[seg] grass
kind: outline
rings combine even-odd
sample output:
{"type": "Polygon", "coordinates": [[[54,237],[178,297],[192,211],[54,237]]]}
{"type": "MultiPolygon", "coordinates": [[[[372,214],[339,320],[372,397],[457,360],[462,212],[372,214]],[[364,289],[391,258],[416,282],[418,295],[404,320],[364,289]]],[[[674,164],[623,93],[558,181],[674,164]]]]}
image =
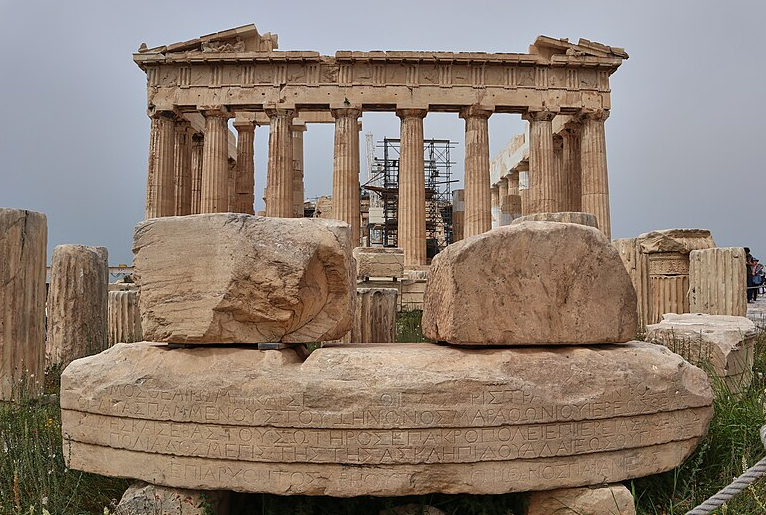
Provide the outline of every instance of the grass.
{"type": "MultiPolygon", "coordinates": [[[[45,397],[34,401],[22,393],[18,403],[0,403],[0,515],[42,514],[45,508],[51,515],[102,514],[105,507],[112,508],[127,486],[127,482],[66,469],[62,454],[58,400],[58,371],[49,371],[45,397]]],[[[713,387],[716,393],[715,414],[708,435],[694,453],[678,468],[667,473],[640,479],[627,483],[637,501],[637,510],[640,515],[681,515],[713,494],[765,455],[758,432],[766,422],[766,333],[760,332],[756,342],[754,373],[752,384],[738,395],[732,394],[721,381],[713,380],[713,387]]],[[[521,515],[522,496],[512,494],[491,496],[439,494],[398,498],[357,497],[348,499],[298,496],[288,497],[263,494],[236,494],[232,496],[231,515],[249,514],[268,515],[327,515],[376,514],[400,505],[435,506],[449,515],[521,515]]],[[[716,515],[745,515],[766,514],[766,480],[762,478],[724,507],[716,511],[716,515]]],[[[420,324],[420,311],[402,312],[397,318],[397,341],[424,341],[420,324]]]]}

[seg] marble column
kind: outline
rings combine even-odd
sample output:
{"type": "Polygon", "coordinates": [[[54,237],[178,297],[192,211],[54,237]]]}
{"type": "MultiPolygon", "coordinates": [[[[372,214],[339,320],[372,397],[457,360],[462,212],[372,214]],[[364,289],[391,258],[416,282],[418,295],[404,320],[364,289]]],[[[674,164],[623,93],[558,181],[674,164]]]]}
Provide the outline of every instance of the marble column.
{"type": "Polygon", "coordinates": [[[581,212],[581,171],[580,142],[581,124],[577,122],[569,122],[566,127],[561,133],[563,143],[562,162],[562,174],[565,186],[564,195],[565,204],[562,211],[581,212]]]}
{"type": "Polygon", "coordinates": [[[462,240],[464,233],[464,213],[465,209],[464,200],[464,189],[457,189],[452,191],[453,199],[452,210],[453,236],[452,243],[462,240]]]}
{"type": "Polygon", "coordinates": [[[423,120],[427,114],[427,109],[399,109],[396,114],[401,119],[400,138],[398,226],[398,246],[404,250],[405,256],[405,266],[420,265],[427,265],[426,242],[425,177],[424,162],[423,120]]]}
{"type": "Polygon", "coordinates": [[[266,194],[266,216],[288,218],[293,216],[293,174],[292,122],[296,112],[291,109],[273,108],[266,111],[270,119],[269,149],[266,194]]]}
{"type": "Polygon", "coordinates": [[[234,158],[229,158],[228,161],[228,212],[236,212],[237,204],[236,179],[237,177],[237,162],[234,158]]]}
{"type": "Polygon", "coordinates": [[[234,123],[237,133],[237,164],[235,182],[235,197],[234,212],[250,214],[254,214],[255,189],[254,162],[254,145],[255,127],[254,120],[243,118],[238,118],[234,123]]]}
{"type": "Polygon", "coordinates": [[[508,195],[519,195],[519,171],[514,169],[508,175],[508,195]]]}
{"type": "Polygon", "coordinates": [[[304,149],[303,147],[304,133],[308,128],[304,123],[297,125],[293,125],[293,166],[294,170],[293,187],[293,216],[297,218],[304,218],[304,149]]]}
{"type": "Polygon", "coordinates": [[[504,226],[510,224],[512,217],[510,205],[510,200],[508,192],[508,180],[506,176],[500,178],[498,183],[499,209],[500,214],[499,217],[498,226],[504,226]]]}
{"type": "Polygon", "coordinates": [[[555,186],[554,190],[555,194],[554,198],[555,212],[562,212],[567,211],[566,207],[568,203],[567,191],[563,169],[563,138],[557,134],[553,134],[553,153],[555,176],[555,186]]]}
{"type": "Polygon", "coordinates": [[[230,115],[229,111],[223,106],[202,110],[205,120],[205,134],[203,148],[202,170],[201,213],[209,213],[228,212],[229,203],[228,121],[230,115]]]}
{"type": "Polygon", "coordinates": [[[490,187],[489,156],[488,121],[491,111],[474,106],[461,109],[460,117],[465,119],[465,209],[464,228],[465,238],[488,231],[492,228],[492,209],[490,187]]]}
{"type": "Polygon", "coordinates": [[[156,111],[151,114],[151,128],[145,218],[171,216],[175,215],[174,160],[175,122],[175,114],[170,111],[156,111]]]}
{"type": "Polygon", "coordinates": [[[609,197],[604,121],[609,117],[609,110],[591,110],[582,113],[581,154],[581,177],[582,199],[581,211],[596,215],[600,230],[609,238],[611,237],[609,197]]]}
{"type": "Polygon", "coordinates": [[[190,159],[191,177],[191,214],[200,214],[201,204],[202,180],[203,147],[204,145],[204,135],[201,133],[194,133],[191,139],[191,155],[190,159]]]}
{"type": "Polygon", "coordinates": [[[501,177],[498,183],[499,193],[500,202],[502,203],[502,199],[509,194],[509,185],[507,176],[503,176],[505,177],[501,177]]]}
{"type": "Polygon", "coordinates": [[[491,228],[495,228],[500,226],[500,203],[499,186],[495,185],[490,188],[491,208],[491,228]]]}
{"type": "Polygon", "coordinates": [[[190,123],[184,119],[178,119],[175,125],[174,164],[174,215],[181,216],[191,214],[191,198],[192,182],[191,159],[191,137],[192,133],[190,123]]]}
{"type": "Polygon", "coordinates": [[[45,363],[45,326],[47,231],[47,219],[44,213],[18,209],[0,208],[0,305],[2,312],[0,323],[0,401],[12,399],[25,389],[32,396],[38,396],[43,390],[45,363]]]}
{"type": "Polygon", "coordinates": [[[361,114],[359,109],[352,108],[332,109],[332,114],[335,119],[334,154],[333,165],[333,206],[334,218],[348,223],[352,229],[352,243],[354,247],[359,246],[360,218],[360,189],[359,176],[360,168],[359,145],[359,128],[358,119],[361,114]]]}
{"type": "Polygon", "coordinates": [[[524,115],[524,119],[530,122],[529,163],[529,186],[527,211],[531,213],[546,212],[557,212],[558,184],[556,174],[553,147],[552,121],[556,113],[548,111],[529,111],[524,115]]]}

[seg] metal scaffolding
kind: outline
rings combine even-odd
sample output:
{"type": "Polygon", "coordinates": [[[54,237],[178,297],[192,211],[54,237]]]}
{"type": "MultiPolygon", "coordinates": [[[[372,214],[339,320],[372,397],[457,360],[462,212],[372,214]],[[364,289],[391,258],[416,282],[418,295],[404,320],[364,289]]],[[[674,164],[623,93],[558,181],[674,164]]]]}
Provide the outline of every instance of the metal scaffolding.
{"type": "MultiPolygon", "coordinates": [[[[398,182],[400,147],[400,139],[385,138],[375,146],[376,152],[372,162],[368,164],[368,180],[363,186],[363,191],[370,192],[370,213],[368,227],[369,241],[371,246],[397,247],[398,206],[398,182]]],[[[424,164],[426,211],[426,235],[427,255],[430,259],[453,241],[452,222],[451,184],[458,181],[451,179],[451,168],[455,164],[451,159],[451,150],[455,147],[455,143],[449,140],[427,139],[424,143],[424,164]]],[[[368,137],[368,161],[372,155],[369,135],[368,137]]]]}

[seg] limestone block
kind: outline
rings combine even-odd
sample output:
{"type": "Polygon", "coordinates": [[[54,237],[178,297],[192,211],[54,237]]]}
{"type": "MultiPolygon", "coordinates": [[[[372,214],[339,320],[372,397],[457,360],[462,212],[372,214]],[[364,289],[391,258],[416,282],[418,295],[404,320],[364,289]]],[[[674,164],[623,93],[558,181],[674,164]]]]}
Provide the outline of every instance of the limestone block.
{"type": "Polygon", "coordinates": [[[99,353],[108,347],[108,255],[106,247],[98,247],[66,244],[57,246],[54,250],[52,256],[47,304],[48,326],[46,349],[46,363],[64,368],[73,360],[86,356],[99,353]]]}
{"type": "Polygon", "coordinates": [[[0,314],[0,400],[13,398],[20,387],[24,387],[30,395],[35,396],[41,392],[45,368],[45,313],[47,234],[47,219],[43,213],[9,208],[0,208],[0,314]]]}
{"type": "Polygon", "coordinates": [[[541,492],[535,492],[529,495],[527,515],[636,515],[634,499],[630,491],[621,484],[614,484],[603,487],[563,489],[541,492]]]}
{"type": "Polygon", "coordinates": [[[400,282],[400,304],[402,310],[422,310],[424,305],[424,300],[427,282],[427,279],[405,279],[400,282]]]}
{"type": "Polygon", "coordinates": [[[589,213],[575,212],[556,212],[554,213],[536,213],[523,216],[516,219],[511,223],[515,224],[527,221],[540,221],[557,222],[572,223],[584,225],[591,227],[598,228],[597,220],[595,215],[589,213]]]}
{"type": "Polygon", "coordinates": [[[636,333],[636,298],[627,273],[616,250],[598,230],[583,225],[553,222],[525,222],[499,228],[448,247],[433,259],[424,299],[423,330],[427,338],[465,345],[598,344],[629,341],[636,333]]]}
{"type": "Polygon", "coordinates": [[[391,343],[396,341],[397,289],[389,288],[357,288],[356,311],[353,328],[351,332],[351,343],[391,343]]]}
{"type": "Polygon", "coordinates": [[[755,324],[746,317],[719,315],[696,314],[665,314],[660,323],[647,326],[646,340],[664,345],[693,364],[706,368],[711,367],[717,377],[723,380],[731,392],[737,392],[747,388],[752,379],[752,373],[756,332],[755,324]]]}
{"type": "Polygon", "coordinates": [[[355,296],[355,270],[351,254],[350,230],[347,224],[333,220],[270,218],[243,214],[219,213],[147,220],[137,226],[134,238],[134,276],[141,289],[140,306],[144,338],[156,341],[179,343],[237,343],[325,341],[340,338],[351,329],[355,296]]]}
{"type": "Polygon", "coordinates": [[[226,493],[213,491],[195,491],[165,487],[135,481],[124,493],[115,511],[115,515],[153,515],[157,514],[170,515],[205,515],[211,512],[220,515],[224,515],[228,497],[226,493]]]}
{"type": "Polygon", "coordinates": [[[691,251],[689,256],[690,260],[690,280],[689,299],[691,312],[718,315],[747,316],[747,284],[745,254],[744,249],[740,247],[733,248],[716,248],[691,251]]]}
{"type": "Polygon", "coordinates": [[[245,347],[204,346],[169,350],[165,344],[142,343],[119,344],[98,355],[76,361],[63,373],[61,395],[64,455],[70,468],[112,476],[130,477],[176,488],[338,496],[427,494],[431,492],[489,494],[546,490],[616,482],[669,470],[681,463],[704,436],[713,413],[711,392],[706,375],[663,346],[641,341],[605,346],[510,347],[479,350],[424,343],[333,345],[314,350],[304,361],[294,349],[261,351],[245,347]]]}
{"type": "Polygon", "coordinates": [[[716,246],[709,230],[701,229],[665,229],[642,234],[637,238],[642,252],[647,253],[670,252],[679,252],[687,255],[693,250],[712,248],[716,246]]]}
{"type": "Polygon", "coordinates": [[[141,319],[138,304],[139,291],[135,290],[115,291],[110,291],[108,295],[109,346],[117,343],[129,343],[142,341],[141,319]]]}
{"type": "Polygon", "coordinates": [[[356,261],[357,271],[357,278],[381,277],[400,278],[404,276],[404,251],[399,248],[369,247],[358,247],[353,249],[353,255],[356,261]]]}

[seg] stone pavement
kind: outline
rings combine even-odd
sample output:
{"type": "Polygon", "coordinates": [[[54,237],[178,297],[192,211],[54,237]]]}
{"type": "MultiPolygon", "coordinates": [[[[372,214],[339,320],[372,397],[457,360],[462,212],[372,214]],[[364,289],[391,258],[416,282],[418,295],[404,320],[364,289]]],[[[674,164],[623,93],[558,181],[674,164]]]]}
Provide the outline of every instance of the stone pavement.
{"type": "Polygon", "coordinates": [[[766,328],[766,295],[759,295],[758,300],[752,303],[747,303],[747,317],[753,321],[758,328],[762,329],[766,328]]]}

